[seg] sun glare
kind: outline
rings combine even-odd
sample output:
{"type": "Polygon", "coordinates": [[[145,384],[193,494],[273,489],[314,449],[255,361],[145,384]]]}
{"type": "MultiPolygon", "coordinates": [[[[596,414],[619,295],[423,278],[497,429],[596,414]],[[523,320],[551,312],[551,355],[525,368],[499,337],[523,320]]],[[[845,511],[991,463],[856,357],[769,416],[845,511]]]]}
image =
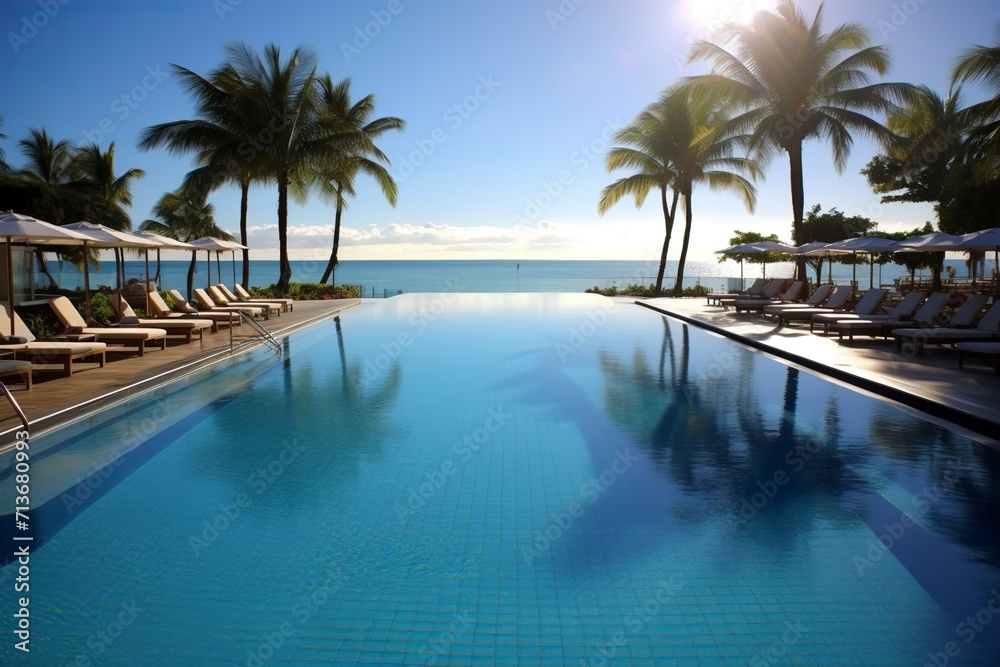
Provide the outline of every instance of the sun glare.
{"type": "Polygon", "coordinates": [[[712,28],[727,23],[735,22],[742,23],[748,22],[757,11],[773,9],[774,2],[769,0],[688,0],[688,10],[693,19],[699,26],[712,28]]]}

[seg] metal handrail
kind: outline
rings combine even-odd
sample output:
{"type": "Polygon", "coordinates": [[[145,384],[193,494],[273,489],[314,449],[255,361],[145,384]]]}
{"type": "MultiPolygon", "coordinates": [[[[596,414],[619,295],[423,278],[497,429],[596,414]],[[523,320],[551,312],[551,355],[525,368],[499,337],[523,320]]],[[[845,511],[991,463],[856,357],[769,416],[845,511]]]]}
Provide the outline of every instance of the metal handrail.
{"type": "Polygon", "coordinates": [[[256,330],[261,340],[270,346],[274,348],[279,355],[281,354],[281,346],[271,333],[254,320],[252,316],[241,311],[240,314],[242,322],[250,324],[250,326],[256,330]]]}
{"type": "Polygon", "coordinates": [[[10,391],[4,383],[0,382],[0,390],[4,394],[21,421],[26,431],[30,437],[30,426],[27,417],[10,391]]]}

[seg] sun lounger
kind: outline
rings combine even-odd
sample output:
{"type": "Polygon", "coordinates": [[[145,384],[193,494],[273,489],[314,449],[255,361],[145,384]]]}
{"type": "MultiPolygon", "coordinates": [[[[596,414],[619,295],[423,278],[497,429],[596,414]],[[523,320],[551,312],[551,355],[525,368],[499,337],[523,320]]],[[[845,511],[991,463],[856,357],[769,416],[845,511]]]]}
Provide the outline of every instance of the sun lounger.
{"type": "MultiPolygon", "coordinates": [[[[757,278],[748,290],[739,293],[719,294],[711,294],[707,295],[707,305],[721,305],[720,301],[724,299],[730,300],[740,297],[755,297],[762,296],[763,291],[770,281],[764,278],[757,278]]],[[[241,289],[241,286],[237,286],[237,290],[241,289]]]]}
{"type": "Polygon", "coordinates": [[[847,286],[836,286],[828,298],[823,307],[787,308],[775,312],[765,307],[765,314],[771,314],[777,317],[779,326],[783,326],[793,320],[810,320],[813,314],[835,312],[841,310],[851,295],[851,288],[847,286]]]}
{"type": "MultiPolygon", "coordinates": [[[[765,299],[772,302],[785,288],[788,283],[788,279],[773,279],[767,285],[759,297],[751,297],[755,299],[765,299]]],[[[720,299],[719,302],[726,309],[738,301],[745,300],[747,297],[740,296],[733,299],[720,299]]]]}
{"type": "Polygon", "coordinates": [[[212,333],[216,332],[220,326],[231,326],[241,324],[241,319],[238,314],[230,313],[224,313],[200,312],[192,308],[192,312],[178,312],[170,309],[163,297],[157,292],[149,292],[149,299],[150,311],[156,318],[171,319],[191,319],[208,321],[212,323],[212,333]]]}
{"type": "Polygon", "coordinates": [[[59,297],[48,302],[53,312],[65,327],[77,330],[82,334],[93,334],[97,341],[117,343],[137,347],[139,356],[143,356],[146,342],[159,341],[161,349],[165,349],[167,332],[163,329],[157,328],[113,327],[90,327],[73,305],[67,297],[59,297]]]}
{"type": "Polygon", "coordinates": [[[30,361],[5,359],[0,361],[0,377],[7,377],[13,375],[23,378],[26,386],[26,390],[30,390],[32,386],[32,365],[30,361]]]}
{"type": "Polygon", "coordinates": [[[278,303],[258,301],[251,303],[241,303],[237,300],[228,298],[223,291],[218,285],[208,286],[206,292],[215,304],[222,306],[258,307],[266,310],[268,317],[272,314],[279,317],[284,305],[278,303]]]}
{"type": "MultiPolygon", "coordinates": [[[[903,320],[912,318],[926,296],[926,292],[918,291],[911,291],[886,315],[868,315],[863,318],[868,320],[887,319],[903,320]]],[[[836,322],[855,319],[863,319],[860,315],[849,313],[829,313],[827,314],[818,314],[812,318],[812,326],[823,324],[825,333],[829,333],[829,325],[836,322]]]]}
{"type": "MultiPolygon", "coordinates": [[[[283,298],[260,298],[254,297],[248,292],[238,282],[234,286],[236,300],[248,302],[260,301],[282,303],[286,310],[290,312],[294,310],[294,300],[283,298]]],[[[224,291],[231,294],[226,288],[224,291]]],[[[220,284],[220,287],[225,287],[220,284]]]]}
{"type": "Polygon", "coordinates": [[[760,313],[765,306],[779,303],[784,304],[792,303],[801,299],[806,289],[806,283],[802,281],[796,281],[783,293],[776,299],[768,299],[762,298],[758,299],[748,298],[747,299],[739,298],[735,300],[734,305],[737,313],[751,311],[760,313]]]}
{"type": "Polygon", "coordinates": [[[762,312],[766,315],[770,314],[774,315],[786,309],[791,309],[807,307],[819,307],[830,297],[834,290],[835,286],[831,284],[825,284],[819,286],[810,296],[806,301],[791,303],[773,303],[765,306],[762,312]]]}
{"type": "Polygon", "coordinates": [[[270,309],[264,306],[254,306],[250,305],[242,306],[222,306],[216,303],[203,288],[195,288],[193,292],[200,312],[235,312],[254,317],[263,316],[267,317],[270,309]]]}
{"type": "Polygon", "coordinates": [[[958,357],[959,367],[963,366],[965,356],[970,355],[992,357],[993,372],[1000,375],[1000,341],[997,342],[963,342],[957,343],[958,357]]]}
{"type": "MultiPolygon", "coordinates": [[[[854,335],[882,335],[887,337],[889,332],[894,328],[913,326],[931,326],[939,317],[950,299],[950,294],[938,292],[930,295],[927,299],[913,315],[912,319],[904,319],[873,315],[868,317],[849,320],[839,320],[829,325],[829,329],[838,332],[838,338],[842,341],[845,333],[852,342],[854,335]]],[[[981,304],[979,310],[983,309],[981,304]]]]}
{"type": "Polygon", "coordinates": [[[183,335],[188,343],[192,342],[195,332],[202,341],[205,329],[214,329],[214,323],[208,320],[187,319],[139,318],[124,298],[117,294],[110,294],[109,303],[120,319],[122,327],[135,327],[152,326],[166,330],[169,335],[183,335]]]}
{"type": "Polygon", "coordinates": [[[907,343],[916,349],[918,355],[922,355],[926,344],[939,345],[956,344],[962,342],[984,342],[1000,340],[1000,301],[996,301],[974,328],[947,327],[933,328],[908,328],[896,329],[890,335],[896,339],[896,349],[901,351],[907,343]]]}
{"type": "MultiPolygon", "coordinates": [[[[76,342],[38,341],[16,312],[14,312],[14,332],[17,337],[27,342],[13,343],[6,336],[0,335],[0,349],[12,351],[16,358],[28,361],[34,364],[62,364],[67,376],[71,376],[73,372],[73,361],[80,359],[95,358],[103,368],[105,363],[106,344],[101,342],[76,342]]],[[[0,306],[0,331],[5,332],[11,331],[10,320],[5,306],[0,306]]]]}

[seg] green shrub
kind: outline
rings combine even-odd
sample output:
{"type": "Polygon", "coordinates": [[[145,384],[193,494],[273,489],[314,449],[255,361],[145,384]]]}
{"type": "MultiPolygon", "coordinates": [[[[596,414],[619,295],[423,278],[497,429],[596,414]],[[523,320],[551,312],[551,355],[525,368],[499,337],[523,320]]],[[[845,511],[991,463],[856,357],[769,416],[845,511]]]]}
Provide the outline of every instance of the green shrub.
{"type": "MultiPolygon", "coordinates": [[[[637,284],[630,284],[625,287],[620,289],[616,286],[604,289],[596,287],[586,290],[586,293],[600,294],[606,296],[656,297],[675,296],[674,289],[668,289],[656,290],[655,285],[651,284],[647,287],[637,284]]],[[[687,297],[692,297],[705,296],[712,293],[712,289],[698,284],[683,289],[682,296],[687,297]]]]}
{"type": "MultiPolygon", "coordinates": [[[[343,285],[335,286],[319,283],[290,283],[285,297],[297,300],[324,300],[348,298],[360,298],[360,292],[357,287],[343,285]]],[[[252,287],[249,291],[256,297],[266,298],[280,295],[275,284],[264,288],[258,287],[252,287]]]]}
{"type": "Polygon", "coordinates": [[[161,297],[163,298],[166,304],[169,309],[173,309],[174,305],[174,301],[168,292],[160,292],[161,297]]]}
{"type": "MultiPolygon", "coordinates": [[[[91,300],[91,317],[101,324],[106,324],[115,320],[115,313],[104,293],[97,292],[92,295],[91,300]]],[[[81,315],[86,319],[85,306],[84,302],[77,303],[77,308],[81,315]]]]}
{"type": "Polygon", "coordinates": [[[43,312],[38,312],[27,315],[24,319],[25,324],[35,337],[40,340],[47,340],[57,334],[63,328],[57,324],[51,313],[43,312]]]}

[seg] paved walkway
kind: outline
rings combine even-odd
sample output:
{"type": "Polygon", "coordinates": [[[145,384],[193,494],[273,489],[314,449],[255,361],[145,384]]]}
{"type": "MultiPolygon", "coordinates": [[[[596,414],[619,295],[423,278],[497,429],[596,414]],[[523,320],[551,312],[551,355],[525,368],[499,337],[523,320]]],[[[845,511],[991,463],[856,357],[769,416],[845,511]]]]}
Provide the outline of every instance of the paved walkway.
{"type": "MultiPolygon", "coordinates": [[[[203,342],[184,343],[183,338],[168,338],[167,349],[149,348],[141,359],[133,352],[116,352],[109,346],[105,368],[86,361],[74,362],[74,374],[70,377],[62,377],[61,366],[39,366],[34,372],[33,389],[25,390],[11,381],[11,391],[31,423],[33,434],[78,418],[83,410],[90,411],[121,400],[138,392],[190,372],[201,365],[230,355],[230,334],[227,327],[214,334],[205,334],[203,342]]],[[[259,321],[262,326],[278,338],[316,322],[333,316],[359,304],[361,299],[296,301],[293,311],[259,321]]],[[[0,452],[14,442],[13,434],[20,426],[20,421],[7,401],[0,399],[0,452]]],[[[235,343],[245,342],[257,333],[248,325],[235,327],[233,337],[235,343]]]]}
{"type": "Polygon", "coordinates": [[[659,298],[637,301],[637,303],[686,320],[816,371],[900,402],[996,440],[1000,440],[1000,376],[994,374],[988,360],[968,357],[963,368],[959,368],[955,351],[938,346],[929,346],[922,357],[909,357],[896,351],[894,343],[867,337],[857,337],[853,343],[839,344],[836,335],[829,337],[809,333],[808,325],[779,328],[776,323],[756,315],[740,314],[714,306],[707,306],[704,298],[692,299],[659,298]]]}

